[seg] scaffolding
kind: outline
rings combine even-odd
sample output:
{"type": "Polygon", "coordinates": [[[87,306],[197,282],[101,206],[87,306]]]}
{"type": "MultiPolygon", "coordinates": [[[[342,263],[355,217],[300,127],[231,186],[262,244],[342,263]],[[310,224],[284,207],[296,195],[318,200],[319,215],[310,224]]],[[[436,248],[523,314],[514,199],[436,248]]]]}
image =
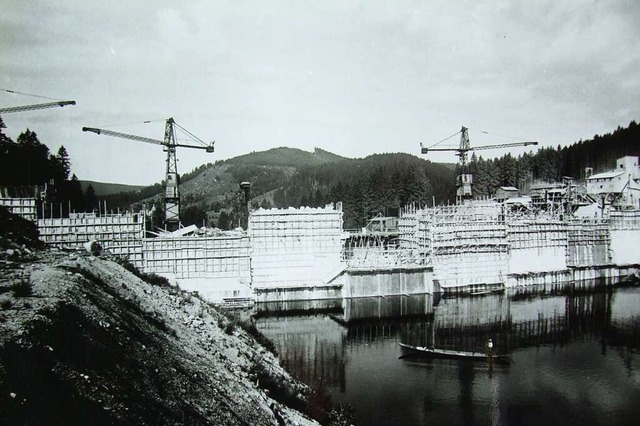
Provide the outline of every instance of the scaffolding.
{"type": "Polygon", "coordinates": [[[341,257],[344,235],[342,230],[343,222],[341,209],[330,205],[323,208],[311,208],[307,207],[282,209],[259,209],[252,212],[249,218],[249,232],[251,240],[252,282],[255,288],[306,287],[325,283],[327,277],[341,266],[341,257]]]}
{"type": "Polygon", "coordinates": [[[34,221],[37,219],[37,210],[36,199],[32,197],[25,198],[21,198],[5,197],[5,193],[0,199],[0,205],[6,208],[11,213],[19,216],[27,220],[34,221]]]}
{"type": "Polygon", "coordinates": [[[248,236],[231,236],[209,237],[190,236],[177,238],[145,238],[142,242],[142,250],[144,255],[143,270],[163,275],[169,275],[178,279],[207,278],[236,278],[240,281],[248,282],[250,277],[250,245],[248,236]]]}
{"type": "Polygon", "coordinates": [[[113,214],[97,215],[93,213],[71,213],[68,218],[51,218],[37,219],[37,226],[41,240],[47,245],[64,249],[83,249],[83,244],[93,240],[98,241],[102,247],[113,254],[127,259],[138,267],[142,266],[142,240],[144,236],[144,215],[126,212],[121,214],[113,214]]]}

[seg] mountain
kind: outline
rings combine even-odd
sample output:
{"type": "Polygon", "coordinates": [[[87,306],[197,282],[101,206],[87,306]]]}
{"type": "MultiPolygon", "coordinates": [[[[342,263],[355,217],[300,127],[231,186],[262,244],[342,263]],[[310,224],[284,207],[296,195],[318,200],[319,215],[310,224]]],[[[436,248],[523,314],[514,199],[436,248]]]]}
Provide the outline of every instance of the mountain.
{"type": "Polygon", "coordinates": [[[197,210],[208,213],[206,218],[202,213],[196,217],[182,217],[201,224],[203,218],[221,227],[236,227],[245,210],[243,198],[239,193],[239,182],[251,181],[252,207],[277,207],[322,206],[328,203],[343,201],[345,214],[345,227],[363,227],[367,219],[378,214],[398,214],[399,208],[409,203],[424,205],[428,203],[454,201],[455,177],[453,169],[407,154],[377,154],[361,159],[344,158],[325,151],[316,150],[312,153],[288,148],[275,149],[234,158],[207,168],[181,186],[183,212],[189,212],[189,216],[197,210]]]}
{"type": "Polygon", "coordinates": [[[100,182],[84,180],[80,180],[81,187],[83,192],[91,185],[93,188],[96,195],[100,197],[108,195],[113,194],[124,192],[133,192],[138,191],[146,187],[145,186],[139,185],[132,185],[109,183],[100,182]]]}
{"type": "Polygon", "coordinates": [[[299,168],[299,167],[319,165],[330,162],[345,160],[346,158],[315,147],[312,153],[295,148],[279,147],[260,152],[254,152],[229,159],[225,162],[233,164],[247,164],[269,166],[292,167],[299,168]]]}
{"type": "MultiPolygon", "coordinates": [[[[200,225],[205,221],[210,226],[228,228],[237,226],[247,211],[239,186],[240,182],[251,182],[251,201],[254,208],[314,206],[322,206],[327,203],[342,201],[345,207],[345,227],[363,227],[367,219],[378,214],[397,214],[400,207],[408,203],[423,205],[427,203],[453,201],[455,197],[455,175],[452,169],[409,154],[378,154],[360,159],[350,159],[316,148],[312,153],[294,148],[280,147],[264,151],[251,153],[199,167],[193,171],[182,176],[180,184],[182,220],[183,224],[195,223],[200,225]]],[[[118,202],[155,204],[157,211],[162,208],[160,190],[155,195],[144,199],[128,194],[111,195],[108,205],[119,207],[118,202]]],[[[150,187],[141,192],[151,195],[150,187]]]]}

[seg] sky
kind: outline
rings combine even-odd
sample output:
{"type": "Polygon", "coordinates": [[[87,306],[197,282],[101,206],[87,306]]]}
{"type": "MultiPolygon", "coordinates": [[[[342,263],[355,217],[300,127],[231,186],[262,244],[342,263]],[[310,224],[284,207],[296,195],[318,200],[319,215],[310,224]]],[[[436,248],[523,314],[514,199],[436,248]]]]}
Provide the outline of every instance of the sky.
{"type": "MultiPolygon", "coordinates": [[[[468,126],[472,146],[533,140],[544,146],[563,146],[623,127],[640,118],[640,2],[635,0],[437,1],[324,0],[256,1],[119,1],[34,0],[4,2],[0,16],[0,89],[76,101],[78,105],[3,115],[5,133],[13,139],[29,127],[54,153],[63,144],[71,157],[72,172],[84,180],[146,185],[163,180],[166,155],[159,146],[80,131],[84,125],[159,139],[164,137],[164,120],[170,118],[206,142],[215,141],[215,153],[178,148],[178,172],[185,173],[204,163],[282,146],[312,151],[315,146],[347,157],[364,157],[373,153],[405,152],[420,156],[420,143],[430,146],[468,126]]],[[[0,107],[35,104],[49,100],[0,91],[0,107]]],[[[455,163],[454,153],[428,153],[424,159],[455,163]]],[[[482,151],[485,158],[505,154],[505,150],[482,151]]],[[[511,148],[513,156],[532,148],[511,148]]],[[[457,145],[456,136],[442,145],[457,145]]]]}

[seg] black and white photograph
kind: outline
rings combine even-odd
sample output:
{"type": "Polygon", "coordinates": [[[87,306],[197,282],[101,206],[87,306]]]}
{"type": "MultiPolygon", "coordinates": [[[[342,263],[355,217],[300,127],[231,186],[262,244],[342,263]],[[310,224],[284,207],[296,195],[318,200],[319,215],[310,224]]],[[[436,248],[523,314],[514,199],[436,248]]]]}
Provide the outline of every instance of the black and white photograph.
{"type": "Polygon", "coordinates": [[[640,425],[640,100],[640,2],[633,0],[353,0],[7,1],[0,16],[0,425],[326,425],[330,426],[427,425],[640,425]]]}

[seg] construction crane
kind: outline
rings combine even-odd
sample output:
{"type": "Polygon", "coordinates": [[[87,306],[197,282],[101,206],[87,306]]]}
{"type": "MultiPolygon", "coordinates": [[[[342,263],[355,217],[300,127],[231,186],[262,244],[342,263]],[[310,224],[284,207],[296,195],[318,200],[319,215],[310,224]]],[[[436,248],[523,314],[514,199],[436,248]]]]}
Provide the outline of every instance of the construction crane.
{"type": "Polygon", "coordinates": [[[12,94],[22,95],[27,96],[53,100],[54,102],[10,107],[0,108],[0,114],[9,113],[28,111],[42,109],[58,107],[63,107],[69,105],[74,105],[77,103],[72,100],[67,101],[59,100],[43,96],[24,93],[12,90],[4,89],[0,89],[0,91],[12,94]]]}
{"type": "Polygon", "coordinates": [[[102,129],[86,127],[82,127],[82,131],[95,133],[99,135],[103,135],[154,144],[162,145],[167,153],[164,201],[165,209],[165,225],[169,231],[173,231],[179,228],[180,224],[179,214],[180,210],[179,181],[179,176],[177,170],[176,147],[187,148],[202,149],[209,153],[214,153],[214,142],[207,144],[202,141],[176,123],[172,117],[166,120],[164,140],[160,140],[102,129]],[[176,133],[174,127],[177,127],[194,139],[202,144],[200,145],[181,144],[176,142],[176,133]]]}
{"type": "Polygon", "coordinates": [[[67,105],[75,105],[77,102],[70,100],[72,101],[61,101],[46,103],[30,105],[18,106],[12,107],[0,108],[0,114],[9,113],[28,111],[42,109],[57,107],[63,107],[67,105]]]}
{"type": "Polygon", "coordinates": [[[460,131],[452,135],[429,147],[424,147],[421,142],[421,153],[426,154],[432,151],[455,151],[459,158],[459,162],[461,174],[457,176],[456,187],[457,187],[456,196],[458,203],[472,198],[472,175],[468,171],[467,157],[469,151],[473,151],[534,145],[538,145],[538,142],[534,141],[515,142],[502,144],[495,144],[476,147],[471,147],[467,128],[463,126],[460,131]],[[459,146],[456,148],[432,148],[458,134],[461,134],[459,146]]]}

